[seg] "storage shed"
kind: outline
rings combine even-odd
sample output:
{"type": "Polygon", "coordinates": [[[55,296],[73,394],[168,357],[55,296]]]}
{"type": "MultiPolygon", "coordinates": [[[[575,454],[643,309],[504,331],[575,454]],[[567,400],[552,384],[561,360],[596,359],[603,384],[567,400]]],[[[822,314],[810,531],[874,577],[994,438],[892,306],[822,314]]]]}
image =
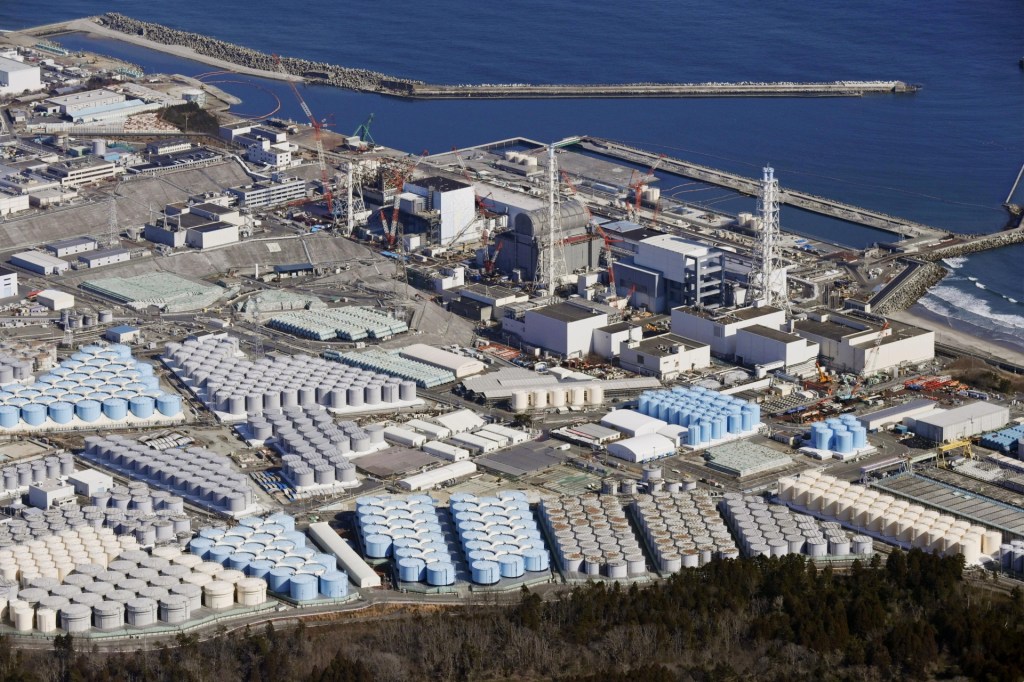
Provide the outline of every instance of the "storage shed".
{"type": "Polygon", "coordinates": [[[668,456],[676,452],[676,447],[670,439],[656,433],[652,433],[634,437],[611,443],[607,447],[608,453],[614,456],[627,461],[637,463],[668,456]]]}
{"type": "Polygon", "coordinates": [[[601,425],[615,429],[631,437],[656,433],[668,424],[664,421],[627,409],[621,409],[611,412],[601,419],[601,425]]]}

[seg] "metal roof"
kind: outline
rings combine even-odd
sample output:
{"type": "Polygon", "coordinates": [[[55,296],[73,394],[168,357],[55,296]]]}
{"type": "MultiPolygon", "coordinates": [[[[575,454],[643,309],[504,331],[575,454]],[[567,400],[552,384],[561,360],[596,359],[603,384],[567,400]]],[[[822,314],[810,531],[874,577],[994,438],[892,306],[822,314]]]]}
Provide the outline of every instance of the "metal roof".
{"type": "Polygon", "coordinates": [[[930,414],[917,418],[917,423],[943,427],[957,424],[1004,412],[1008,413],[1008,409],[1003,406],[983,401],[979,401],[954,408],[930,414]]]}

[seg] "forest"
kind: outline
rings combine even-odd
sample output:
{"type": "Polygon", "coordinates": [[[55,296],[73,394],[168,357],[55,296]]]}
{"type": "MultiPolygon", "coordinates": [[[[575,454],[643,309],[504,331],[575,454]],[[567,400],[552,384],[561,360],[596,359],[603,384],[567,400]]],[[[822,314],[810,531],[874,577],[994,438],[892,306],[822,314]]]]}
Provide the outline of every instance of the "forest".
{"type": "Polygon", "coordinates": [[[524,590],[511,606],[479,602],[457,607],[397,608],[368,617],[278,629],[266,626],[202,640],[181,635],[175,644],[158,650],[109,654],[91,650],[88,641],[59,636],[50,650],[18,650],[7,637],[0,638],[0,681],[341,682],[432,680],[560,680],[570,682],[647,682],[735,680],[1024,680],[1024,596],[1018,588],[1007,591],[997,576],[978,572],[968,581],[961,557],[941,557],[913,550],[881,556],[842,572],[817,567],[800,556],[718,561],[645,586],[593,583],[546,597],[524,590]]]}

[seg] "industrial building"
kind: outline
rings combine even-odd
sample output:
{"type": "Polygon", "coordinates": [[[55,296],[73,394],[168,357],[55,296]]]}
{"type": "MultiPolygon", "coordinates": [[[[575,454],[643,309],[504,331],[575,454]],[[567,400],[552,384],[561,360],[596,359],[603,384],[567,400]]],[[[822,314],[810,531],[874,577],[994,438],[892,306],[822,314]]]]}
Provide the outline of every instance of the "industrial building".
{"type": "Polygon", "coordinates": [[[263,181],[247,185],[230,188],[228,191],[236,197],[239,206],[246,208],[257,208],[273,206],[296,200],[305,198],[307,194],[305,180],[281,176],[275,173],[269,181],[263,181]]]}
{"type": "Polygon", "coordinates": [[[681,307],[673,309],[671,313],[671,329],[674,334],[710,345],[712,355],[733,360],[737,354],[737,332],[742,329],[758,325],[771,329],[781,329],[786,323],[785,311],[775,307],[765,306],[717,310],[704,310],[693,307],[681,307]]]}
{"type": "MultiPolygon", "coordinates": [[[[513,281],[536,281],[541,251],[549,241],[549,211],[547,203],[529,195],[515,195],[526,197],[521,203],[535,208],[528,210],[520,210],[509,217],[509,229],[494,237],[495,263],[497,270],[512,277],[513,281]]],[[[584,205],[573,199],[560,201],[555,238],[565,261],[565,272],[570,273],[579,270],[593,270],[598,267],[602,245],[602,239],[589,231],[589,216],[584,205]]],[[[487,186],[486,191],[491,193],[491,186],[487,186]]],[[[494,200],[489,194],[488,202],[494,200]]]]}
{"type": "Polygon", "coordinates": [[[15,189],[2,188],[0,191],[0,216],[8,215],[29,209],[31,205],[31,198],[28,194],[24,194],[15,189]]]}
{"type": "Polygon", "coordinates": [[[819,345],[798,335],[763,325],[756,324],[736,330],[736,343],[735,362],[739,364],[767,369],[776,367],[793,374],[799,375],[810,369],[819,354],[819,345]]]}
{"type": "Polygon", "coordinates": [[[571,358],[583,357],[594,350],[594,331],[609,324],[608,313],[598,311],[592,307],[569,302],[561,302],[546,306],[527,310],[519,315],[506,315],[502,321],[504,331],[515,334],[525,343],[545,350],[560,357],[571,358]]]}
{"type": "Polygon", "coordinates": [[[709,467],[740,478],[762,473],[785,467],[792,463],[792,459],[788,456],[765,446],[747,442],[741,442],[721,445],[709,449],[706,458],[709,467]]]}
{"type": "Polygon", "coordinates": [[[483,372],[486,368],[483,362],[469,357],[424,344],[412,344],[401,349],[399,354],[403,357],[450,371],[459,379],[483,372]]]}
{"type": "Polygon", "coordinates": [[[113,163],[91,156],[84,156],[48,165],[48,173],[59,180],[61,187],[77,188],[90,184],[113,178],[122,173],[123,168],[113,163]]]}
{"type": "Polygon", "coordinates": [[[623,344],[619,355],[620,367],[644,375],[653,376],[663,381],[670,381],[675,379],[682,373],[705,368],[711,365],[710,345],[669,333],[623,344]]]}
{"type": "Polygon", "coordinates": [[[122,103],[127,99],[124,95],[107,89],[86,90],[65,95],[48,98],[46,102],[56,106],[62,115],[71,116],[90,109],[122,103]]]}
{"type": "Polygon", "coordinates": [[[68,256],[84,253],[98,249],[98,242],[93,237],[75,237],[50,243],[45,246],[46,250],[59,258],[64,258],[68,256]]]}
{"type": "Polygon", "coordinates": [[[422,198],[422,211],[436,211],[438,216],[437,233],[431,236],[431,241],[446,247],[465,242],[476,242],[480,240],[480,231],[473,226],[477,221],[475,192],[473,186],[462,181],[437,175],[427,177],[405,182],[403,192],[422,198]]]}
{"type": "Polygon", "coordinates": [[[638,243],[635,255],[617,260],[614,267],[616,293],[622,296],[632,291],[629,304],[659,314],[677,306],[717,307],[723,304],[725,257],[722,251],[673,235],[663,234],[645,238],[638,243]]]}
{"type": "Polygon", "coordinates": [[[188,229],[185,233],[185,244],[193,248],[204,250],[238,242],[240,238],[238,225],[226,222],[220,221],[188,229]]]}
{"type": "Polygon", "coordinates": [[[286,168],[292,165],[292,153],[298,149],[295,145],[288,143],[273,144],[265,139],[248,145],[246,152],[246,157],[250,162],[277,169],[286,168]]]}
{"type": "Polygon", "coordinates": [[[224,291],[221,287],[193,281],[167,273],[156,272],[130,277],[115,277],[85,281],[82,288],[124,304],[136,310],[154,306],[168,312],[182,312],[200,309],[211,305],[219,299],[224,291]]]}
{"type": "Polygon", "coordinates": [[[0,299],[4,299],[14,297],[19,294],[18,285],[18,277],[17,273],[5,268],[0,268],[0,299]]]}
{"type": "Polygon", "coordinates": [[[104,338],[115,343],[130,344],[135,342],[140,338],[141,330],[137,327],[126,325],[118,325],[107,330],[104,334],[104,338]]]}
{"type": "Polygon", "coordinates": [[[819,345],[821,355],[825,357],[829,366],[839,370],[865,375],[889,371],[898,367],[926,362],[935,358],[935,332],[894,321],[881,321],[830,313],[814,314],[808,319],[794,321],[794,333],[819,345]]]}
{"type": "Polygon", "coordinates": [[[609,413],[601,419],[600,424],[605,427],[612,428],[632,438],[637,436],[654,434],[666,426],[666,422],[629,409],[619,409],[609,413]]]}
{"type": "Polygon", "coordinates": [[[146,145],[147,152],[154,155],[161,155],[174,153],[191,150],[193,145],[187,139],[179,138],[164,140],[158,140],[151,142],[146,145]]]}
{"type": "Polygon", "coordinates": [[[36,301],[47,308],[55,311],[73,308],[75,303],[75,297],[69,293],[53,289],[46,289],[39,292],[36,296],[36,301]]]}
{"type": "Polygon", "coordinates": [[[913,418],[933,412],[937,406],[936,401],[921,398],[908,401],[908,402],[858,416],[858,421],[870,432],[874,432],[892,425],[901,424],[908,418],[913,418]]]}
{"type": "Polygon", "coordinates": [[[70,268],[70,264],[68,262],[40,251],[25,251],[13,255],[8,259],[11,264],[41,275],[57,275],[62,274],[70,268]]]}
{"type": "Polygon", "coordinates": [[[123,262],[130,260],[131,254],[130,250],[118,248],[100,250],[84,254],[79,256],[78,260],[88,268],[96,268],[123,262]]]}
{"type": "Polygon", "coordinates": [[[671,439],[657,433],[652,433],[628,438],[607,444],[608,454],[627,461],[635,463],[644,462],[672,455],[676,452],[676,446],[671,439]]]}
{"type": "Polygon", "coordinates": [[[626,344],[640,342],[643,338],[643,327],[638,324],[627,322],[617,322],[595,330],[593,336],[594,352],[601,357],[609,360],[619,356],[622,349],[626,344]]]}
{"type": "Polygon", "coordinates": [[[997,430],[1009,422],[1009,411],[1007,407],[992,403],[981,401],[946,410],[936,409],[923,415],[904,419],[907,425],[918,437],[937,443],[960,440],[989,431],[997,430]]]}
{"type": "Polygon", "coordinates": [[[0,96],[13,95],[19,95],[25,92],[30,92],[42,89],[40,67],[5,57],[0,57],[0,96]]]}

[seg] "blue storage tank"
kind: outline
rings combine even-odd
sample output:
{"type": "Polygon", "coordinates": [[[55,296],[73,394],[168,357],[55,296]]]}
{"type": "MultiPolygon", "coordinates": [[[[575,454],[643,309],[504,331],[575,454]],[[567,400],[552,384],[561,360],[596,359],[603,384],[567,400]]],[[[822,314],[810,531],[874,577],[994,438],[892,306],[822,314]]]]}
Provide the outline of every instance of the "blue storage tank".
{"type": "Polygon", "coordinates": [[[398,567],[399,579],[404,582],[418,582],[424,579],[425,575],[425,564],[422,559],[414,558],[404,558],[397,561],[398,567]]]}
{"type": "Polygon", "coordinates": [[[132,369],[136,371],[141,377],[152,376],[154,373],[153,366],[145,362],[137,361],[132,365],[132,369]]]}
{"type": "Polygon", "coordinates": [[[307,601],[316,599],[319,592],[319,581],[318,577],[310,574],[294,574],[289,581],[289,593],[292,599],[298,601],[307,601]]]}
{"type": "Polygon", "coordinates": [[[500,571],[499,566],[496,562],[488,560],[478,560],[471,563],[471,578],[474,583],[487,585],[497,583],[500,578],[500,571]]]}
{"type": "Polygon", "coordinates": [[[645,393],[640,395],[638,406],[638,411],[643,414],[648,415],[649,406],[651,401],[649,394],[645,393]]]}
{"type": "Polygon", "coordinates": [[[102,403],[102,411],[105,416],[112,420],[118,421],[126,418],[128,410],[128,402],[120,398],[109,398],[102,403]]]}
{"type": "Polygon", "coordinates": [[[48,407],[48,411],[50,419],[59,424],[65,424],[71,421],[74,415],[74,407],[71,403],[61,401],[51,403],[48,407]]]}
{"type": "Polygon", "coordinates": [[[392,544],[392,537],[385,535],[371,535],[365,537],[366,554],[369,558],[380,559],[386,558],[392,544]]]}
{"type": "Polygon", "coordinates": [[[727,429],[729,434],[739,434],[742,430],[742,419],[740,414],[736,413],[728,414],[727,421],[727,429]]]}
{"type": "Polygon", "coordinates": [[[694,447],[699,446],[700,442],[700,431],[699,426],[695,425],[689,427],[687,433],[687,444],[694,447]]]}
{"type": "Polygon", "coordinates": [[[255,560],[255,555],[245,552],[234,552],[227,557],[227,568],[240,571],[245,572],[250,564],[255,560]]]}
{"type": "Polygon", "coordinates": [[[275,564],[269,560],[261,559],[250,562],[245,572],[251,577],[260,578],[266,580],[270,571],[275,568],[275,564]]]}
{"type": "Polygon", "coordinates": [[[524,566],[525,570],[533,572],[541,571],[545,571],[549,569],[549,556],[546,550],[538,548],[523,550],[522,555],[524,559],[524,566]]]}
{"type": "Polygon", "coordinates": [[[506,578],[514,578],[521,577],[524,572],[524,560],[521,556],[513,554],[506,554],[498,557],[497,561],[499,568],[500,576],[506,578]]]}
{"type": "Polygon", "coordinates": [[[711,439],[712,426],[710,421],[706,419],[702,419],[698,425],[700,433],[700,443],[703,444],[708,443],[711,439]]]}
{"type": "Polygon", "coordinates": [[[218,545],[210,547],[206,560],[212,562],[218,563],[223,566],[227,566],[229,558],[234,552],[234,548],[227,546],[222,546],[218,545]]]}
{"type": "Polygon", "coordinates": [[[853,438],[852,447],[855,449],[859,449],[867,447],[866,428],[860,425],[849,428],[853,438]]]}
{"type": "Polygon", "coordinates": [[[101,414],[101,404],[95,401],[86,399],[82,400],[75,404],[75,412],[77,417],[83,421],[90,422],[97,420],[101,414]]]}
{"type": "Polygon", "coordinates": [[[45,405],[33,403],[28,403],[21,407],[21,417],[28,425],[40,425],[45,422],[47,415],[47,409],[45,405]]]}
{"type": "Polygon", "coordinates": [[[5,428],[13,428],[18,425],[20,418],[20,411],[18,407],[11,405],[0,405],[0,427],[5,428]]]}
{"type": "MultiPolygon", "coordinates": [[[[280,567],[280,566],[269,571],[266,577],[268,587],[271,591],[283,594],[289,592],[290,583],[291,579],[294,574],[294,569],[289,567],[280,567]]],[[[314,580],[317,579],[313,576],[308,576],[314,580]]]]}
{"type": "Polygon", "coordinates": [[[175,416],[181,413],[182,409],[181,404],[181,399],[179,396],[165,393],[156,400],[156,408],[163,416],[175,416]]]}
{"type": "Polygon", "coordinates": [[[812,426],[812,448],[820,450],[829,450],[833,431],[823,424],[819,423],[812,426]]]}
{"type": "Polygon", "coordinates": [[[137,396],[130,399],[129,403],[131,412],[136,417],[144,419],[152,417],[154,410],[155,402],[153,398],[146,396],[137,396]]]}
{"type": "Polygon", "coordinates": [[[726,416],[721,415],[715,417],[712,423],[712,437],[718,439],[723,437],[728,433],[727,426],[728,421],[726,416]]]}
{"type": "Polygon", "coordinates": [[[760,410],[760,406],[752,403],[748,403],[742,406],[742,412],[749,415],[751,420],[751,430],[761,419],[760,410]]]}
{"type": "Polygon", "coordinates": [[[266,518],[266,524],[274,524],[282,526],[284,532],[293,531],[295,530],[295,518],[288,514],[282,512],[278,512],[266,518]]]}
{"type": "Polygon", "coordinates": [[[214,545],[214,540],[202,537],[195,537],[189,543],[189,552],[194,555],[198,556],[204,560],[207,560],[210,550],[214,545]]]}
{"type": "Polygon", "coordinates": [[[348,576],[344,572],[338,571],[329,571],[319,576],[319,592],[326,597],[331,598],[341,598],[347,596],[348,592],[348,576]]]}
{"type": "Polygon", "coordinates": [[[853,434],[848,431],[838,432],[836,439],[836,445],[835,450],[842,454],[847,454],[853,451],[853,434]]]}
{"type": "Polygon", "coordinates": [[[431,562],[426,567],[426,581],[428,585],[435,586],[442,586],[455,584],[455,568],[453,564],[443,561],[431,562]]]}
{"type": "Polygon", "coordinates": [[[141,377],[138,382],[141,385],[145,387],[143,391],[160,390],[160,385],[159,378],[155,376],[150,376],[146,377],[141,377]]]}

